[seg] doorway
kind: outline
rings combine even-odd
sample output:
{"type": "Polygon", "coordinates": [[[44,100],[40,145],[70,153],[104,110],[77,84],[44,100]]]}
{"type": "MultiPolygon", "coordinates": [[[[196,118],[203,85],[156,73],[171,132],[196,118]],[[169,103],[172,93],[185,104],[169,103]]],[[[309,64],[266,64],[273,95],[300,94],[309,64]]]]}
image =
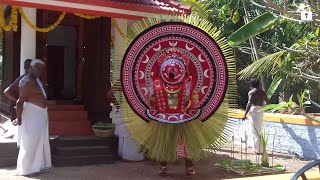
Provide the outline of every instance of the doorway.
{"type": "Polygon", "coordinates": [[[57,28],[49,32],[47,36],[47,82],[48,100],[73,100],[75,97],[76,71],[77,47],[77,32],[75,27],[71,26],[58,26],[57,28]]]}
{"type": "Polygon", "coordinates": [[[49,45],[51,46],[47,46],[48,59],[47,66],[49,67],[47,71],[47,75],[48,93],[48,98],[51,99],[64,99],[63,91],[64,89],[64,47],[62,46],[53,46],[49,45]]]}

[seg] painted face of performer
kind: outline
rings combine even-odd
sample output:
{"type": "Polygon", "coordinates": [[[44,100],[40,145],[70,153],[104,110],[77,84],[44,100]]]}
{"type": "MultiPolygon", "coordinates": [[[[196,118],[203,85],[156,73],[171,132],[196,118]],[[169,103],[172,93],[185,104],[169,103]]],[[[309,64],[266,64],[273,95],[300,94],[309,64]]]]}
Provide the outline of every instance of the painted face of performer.
{"type": "Polygon", "coordinates": [[[170,85],[176,85],[180,84],[185,77],[186,73],[186,68],[182,61],[178,59],[174,58],[164,61],[161,65],[160,72],[160,73],[162,80],[166,83],[170,85]]]}

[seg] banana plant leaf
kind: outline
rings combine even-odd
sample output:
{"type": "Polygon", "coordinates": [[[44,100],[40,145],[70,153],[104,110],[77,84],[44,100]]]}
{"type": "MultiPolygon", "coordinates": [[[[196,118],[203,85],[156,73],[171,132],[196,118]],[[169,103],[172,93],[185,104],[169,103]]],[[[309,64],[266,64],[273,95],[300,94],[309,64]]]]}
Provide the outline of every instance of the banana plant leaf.
{"type": "Polygon", "coordinates": [[[270,85],[270,86],[266,94],[267,94],[267,98],[270,99],[271,99],[271,98],[276,90],[277,90],[279,86],[283,79],[281,76],[275,76],[275,77],[270,85]]]}
{"type": "Polygon", "coordinates": [[[268,30],[279,23],[281,21],[278,21],[277,17],[273,16],[271,13],[267,12],[255,18],[247,24],[243,26],[231,35],[229,37],[229,45],[234,46],[240,45],[251,37],[255,35],[259,34],[268,30]]]}
{"type": "Polygon", "coordinates": [[[271,104],[264,107],[259,111],[268,112],[269,112],[273,113],[279,111],[285,110],[289,108],[287,107],[290,107],[295,104],[296,104],[295,102],[291,101],[287,102],[285,102],[277,104],[271,104]]]}

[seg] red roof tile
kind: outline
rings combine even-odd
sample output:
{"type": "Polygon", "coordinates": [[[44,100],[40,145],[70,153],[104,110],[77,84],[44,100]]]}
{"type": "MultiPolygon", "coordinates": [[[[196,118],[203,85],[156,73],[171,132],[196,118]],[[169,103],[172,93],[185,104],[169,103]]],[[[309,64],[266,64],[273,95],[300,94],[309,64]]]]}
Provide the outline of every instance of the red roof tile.
{"type": "Polygon", "coordinates": [[[173,0],[49,0],[45,1],[39,0],[1,0],[2,4],[14,5],[18,6],[60,11],[81,13],[94,15],[120,18],[137,19],[147,16],[151,16],[155,14],[180,15],[184,14],[188,16],[191,12],[191,8],[186,6],[181,5],[173,0]]]}
{"type": "Polygon", "coordinates": [[[70,2],[82,4],[87,4],[99,6],[104,7],[109,7],[127,10],[131,10],[135,11],[152,13],[159,14],[181,15],[184,14],[189,15],[191,12],[191,8],[186,6],[181,5],[178,3],[172,0],[58,0],[61,1],[70,2]]]}
{"type": "Polygon", "coordinates": [[[191,12],[191,8],[186,6],[181,5],[178,3],[174,1],[170,0],[120,0],[104,0],[107,1],[113,1],[113,3],[115,3],[123,5],[123,7],[131,7],[133,10],[134,6],[140,6],[156,10],[154,13],[165,14],[185,14],[189,15],[191,12]]]}

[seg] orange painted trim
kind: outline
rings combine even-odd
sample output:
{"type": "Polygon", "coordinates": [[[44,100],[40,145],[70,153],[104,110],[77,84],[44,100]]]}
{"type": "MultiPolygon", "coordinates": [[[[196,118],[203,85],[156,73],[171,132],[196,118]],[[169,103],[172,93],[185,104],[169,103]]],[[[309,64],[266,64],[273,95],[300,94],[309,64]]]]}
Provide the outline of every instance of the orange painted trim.
{"type": "MultiPolygon", "coordinates": [[[[320,126],[320,122],[316,122],[309,119],[304,116],[300,115],[292,115],[276,113],[264,113],[264,120],[270,122],[283,123],[301,125],[316,126],[320,126]]],[[[242,110],[237,110],[237,111],[229,117],[239,119],[243,117],[244,113],[244,111],[242,110]]]]}
{"type": "Polygon", "coordinates": [[[145,17],[137,16],[122,14],[112,13],[108,12],[98,11],[89,10],[73,8],[65,7],[62,9],[61,7],[48,5],[33,3],[16,1],[8,0],[0,0],[0,4],[4,4],[16,6],[27,7],[40,9],[56,11],[74,13],[78,13],[87,14],[95,16],[99,16],[117,18],[139,20],[145,17]]]}

